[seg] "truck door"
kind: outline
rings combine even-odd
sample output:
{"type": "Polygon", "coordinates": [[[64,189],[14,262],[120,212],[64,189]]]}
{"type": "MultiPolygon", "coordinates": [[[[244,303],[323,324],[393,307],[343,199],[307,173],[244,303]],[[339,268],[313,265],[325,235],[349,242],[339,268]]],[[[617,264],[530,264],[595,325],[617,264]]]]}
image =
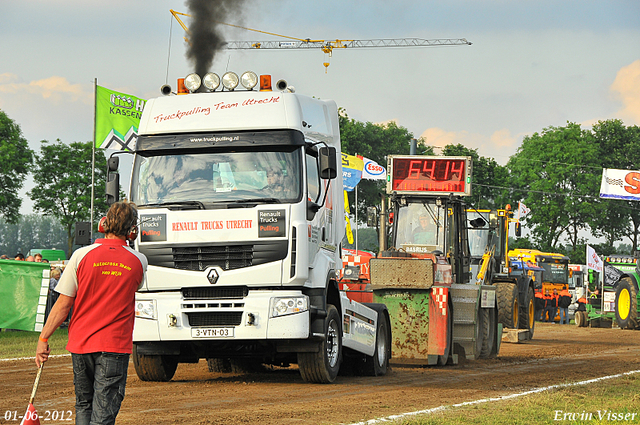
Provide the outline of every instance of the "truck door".
{"type": "MultiPolygon", "coordinates": [[[[317,203],[321,202],[320,198],[321,190],[321,182],[319,176],[317,158],[309,150],[306,154],[306,164],[307,190],[306,192],[307,200],[313,202],[317,203]]],[[[320,226],[320,215],[322,214],[317,213],[312,220],[308,222],[309,254],[308,264],[313,264],[320,246],[321,231],[320,226]]]]}

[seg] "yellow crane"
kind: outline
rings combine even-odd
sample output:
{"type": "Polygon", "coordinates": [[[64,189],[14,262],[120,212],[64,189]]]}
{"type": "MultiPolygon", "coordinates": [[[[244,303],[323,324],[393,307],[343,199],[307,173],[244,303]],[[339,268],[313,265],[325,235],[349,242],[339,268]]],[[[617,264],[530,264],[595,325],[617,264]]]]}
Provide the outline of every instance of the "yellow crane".
{"type": "MultiPolygon", "coordinates": [[[[230,41],[225,43],[223,47],[230,50],[247,49],[320,49],[330,58],[334,48],[370,48],[393,47],[419,47],[442,46],[469,45],[473,44],[464,38],[427,39],[413,38],[395,38],[379,39],[357,40],[338,39],[334,40],[318,40],[297,38],[221,22],[216,22],[219,24],[288,39],[290,41],[230,41]]],[[[178,15],[191,17],[191,15],[175,11],[170,9],[171,13],[188,35],[189,33],[188,28],[178,15]]],[[[323,63],[325,71],[331,63],[327,61],[323,63]]],[[[188,43],[188,37],[184,38],[188,43]]]]}

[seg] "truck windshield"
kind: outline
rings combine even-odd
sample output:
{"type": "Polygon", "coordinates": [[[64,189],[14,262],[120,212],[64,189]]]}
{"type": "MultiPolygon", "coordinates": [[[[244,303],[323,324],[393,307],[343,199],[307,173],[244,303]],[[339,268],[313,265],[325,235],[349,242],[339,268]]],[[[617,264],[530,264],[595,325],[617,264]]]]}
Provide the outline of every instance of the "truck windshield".
{"type": "Polygon", "coordinates": [[[549,283],[568,284],[568,265],[560,263],[549,263],[543,262],[538,265],[544,269],[543,275],[543,279],[545,283],[549,283]]]}
{"type": "Polygon", "coordinates": [[[398,209],[396,220],[396,236],[395,245],[396,249],[403,249],[408,252],[431,252],[435,250],[444,251],[444,240],[445,236],[443,231],[445,218],[442,207],[438,207],[434,202],[425,202],[423,203],[411,203],[398,209]]]}
{"type": "Polygon", "coordinates": [[[287,151],[278,150],[268,151],[244,151],[240,152],[172,154],[167,155],[145,156],[139,153],[134,163],[131,196],[131,201],[141,206],[146,205],[191,203],[196,206],[217,203],[241,203],[245,201],[272,203],[297,202],[301,197],[302,178],[301,163],[301,148],[295,147],[287,151]]]}

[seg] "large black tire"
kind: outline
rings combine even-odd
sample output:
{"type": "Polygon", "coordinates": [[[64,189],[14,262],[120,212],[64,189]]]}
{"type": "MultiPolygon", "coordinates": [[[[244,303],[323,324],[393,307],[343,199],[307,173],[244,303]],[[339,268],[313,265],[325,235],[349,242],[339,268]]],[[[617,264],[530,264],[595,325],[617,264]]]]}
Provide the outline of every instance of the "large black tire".
{"type": "Polygon", "coordinates": [[[487,358],[491,356],[493,347],[495,343],[496,334],[495,309],[480,308],[478,312],[478,333],[476,341],[476,358],[487,358]]]}
{"type": "Polygon", "coordinates": [[[233,371],[231,366],[230,359],[224,358],[207,358],[207,363],[209,372],[216,373],[229,373],[233,371]]]}
{"type": "Polygon", "coordinates": [[[443,354],[438,356],[438,362],[437,360],[438,365],[442,366],[446,365],[449,359],[453,345],[453,311],[452,304],[448,303],[448,319],[447,335],[445,351],[443,354]]]}
{"type": "Polygon", "coordinates": [[[137,353],[137,347],[134,343],[132,356],[135,369],[138,376],[142,381],[152,381],[165,382],[171,380],[175,373],[178,363],[177,357],[173,356],[159,355],[141,355],[137,353]]]}
{"type": "Polygon", "coordinates": [[[320,344],[318,352],[312,353],[297,353],[298,364],[301,375],[304,381],[316,383],[330,383],[334,381],[338,374],[342,358],[342,333],[340,316],[335,306],[331,305],[327,305],[327,317],[325,318],[324,329],[325,338],[320,344]]]}
{"type": "Polygon", "coordinates": [[[388,369],[391,352],[390,325],[387,315],[379,311],[376,332],[375,351],[373,356],[366,356],[363,364],[362,365],[362,375],[367,376],[381,376],[386,374],[388,369]]]}
{"type": "Polygon", "coordinates": [[[618,326],[622,329],[637,329],[639,324],[638,322],[637,299],[637,292],[633,283],[629,277],[625,277],[618,282],[616,290],[615,305],[615,315],[618,326]]]}
{"type": "Polygon", "coordinates": [[[524,305],[520,306],[519,313],[519,328],[528,330],[528,339],[532,339],[534,333],[535,323],[535,302],[534,291],[532,287],[529,287],[526,296],[524,305]]]}
{"type": "Polygon", "coordinates": [[[498,322],[503,324],[503,328],[518,329],[519,315],[519,311],[518,290],[515,284],[507,282],[498,282],[496,285],[496,294],[498,305],[498,322]]]}
{"type": "Polygon", "coordinates": [[[576,311],[575,314],[574,318],[576,326],[581,327],[587,327],[588,323],[588,315],[586,311],[576,311]]]}

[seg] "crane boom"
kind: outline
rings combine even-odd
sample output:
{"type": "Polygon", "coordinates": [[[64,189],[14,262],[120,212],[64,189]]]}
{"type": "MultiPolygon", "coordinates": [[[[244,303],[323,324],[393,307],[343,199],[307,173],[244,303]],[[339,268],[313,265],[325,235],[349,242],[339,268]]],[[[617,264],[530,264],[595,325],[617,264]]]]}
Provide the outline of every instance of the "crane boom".
{"type": "MultiPolygon", "coordinates": [[[[330,57],[334,48],[371,48],[394,47],[418,47],[469,45],[473,44],[464,38],[455,39],[451,38],[438,39],[402,38],[394,39],[390,38],[384,39],[354,40],[321,40],[303,39],[254,29],[232,24],[217,22],[217,24],[224,25],[269,35],[285,38],[291,41],[231,41],[223,43],[221,47],[228,50],[251,49],[312,49],[317,48],[321,50],[330,57]]],[[[191,17],[191,15],[175,11],[170,8],[170,12],[179,23],[187,34],[189,33],[188,27],[183,22],[178,15],[191,17]]],[[[329,62],[324,62],[325,70],[329,66],[329,62]]],[[[186,36],[185,41],[189,42],[186,36]]]]}
{"type": "Polygon", "coordinates": [[[332,41],[322,40],[300,40],[298,39],[290,41],[230,41],[223,44],[223,48],[232,50],[239,49],[308,49],[319,48],[323,50],[330,50],[334,48],[362,48],[366,47],[370,48],[385,47],[414,47],[437,46],[469,45],[473,44],[464,38],[458,39],[431,39],[409,38],[399,38],[397,39],[380,39],[358,40],[336,40],[332,41]]]}

